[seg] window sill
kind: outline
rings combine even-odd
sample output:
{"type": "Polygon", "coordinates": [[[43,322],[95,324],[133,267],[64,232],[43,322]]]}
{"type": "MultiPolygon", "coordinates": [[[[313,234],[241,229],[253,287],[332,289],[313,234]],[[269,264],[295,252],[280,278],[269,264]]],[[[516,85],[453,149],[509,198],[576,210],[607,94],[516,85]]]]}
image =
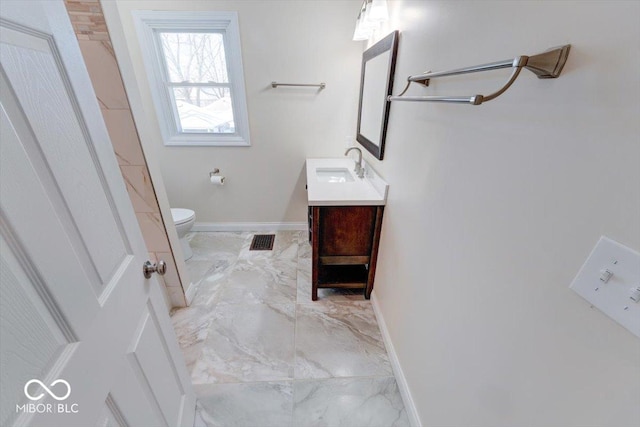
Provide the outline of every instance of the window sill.
{"type": "Polygon", "coordinates": [[[251,146],[250,141],[240,136],[234,136],[214,138],[198,137],[199,136],[191,137],[186,137],[183,135],[176,136],[164,141],[164,146],[185,147],[219,146],[240,147],[246,147],[251,146]]]}

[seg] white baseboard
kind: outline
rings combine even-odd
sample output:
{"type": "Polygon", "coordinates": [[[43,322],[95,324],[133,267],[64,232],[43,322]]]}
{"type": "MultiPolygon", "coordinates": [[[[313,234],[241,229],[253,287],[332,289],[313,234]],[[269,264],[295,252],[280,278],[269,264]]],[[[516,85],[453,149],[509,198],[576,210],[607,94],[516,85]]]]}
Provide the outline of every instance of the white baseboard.
{"type": "Polygon", "coordinates": [[[412,427],[423,427],[418,414],[406,380],[393,345],[383,316],[380,309],[376,296],[375,289],[371,296],[372,307],[376,316],[390,361],[405,407],[410,423],[412,427]]]}
{"type": "Polygon", "coordinates": [[[191,231],[200,232],[240,231],[303,231],[308,229],[308,224],[305,222],[243,222],[196,222],[191,231]]]}

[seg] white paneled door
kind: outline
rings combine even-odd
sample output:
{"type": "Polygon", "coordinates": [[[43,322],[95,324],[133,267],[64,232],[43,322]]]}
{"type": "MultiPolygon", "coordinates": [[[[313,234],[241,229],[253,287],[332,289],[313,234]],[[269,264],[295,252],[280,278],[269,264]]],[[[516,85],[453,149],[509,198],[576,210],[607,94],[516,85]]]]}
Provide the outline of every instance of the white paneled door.
{"type": "Polygon", "coordinates": [[[145,279],[141,270],[147,254],[80,51],[62,0],[2,1],[0,8],[0,143],[0,243],[1,247],[0,326],[0,425],[59,426],[193,426],[195,400],[190,381],[156,278],[145,279]]]}

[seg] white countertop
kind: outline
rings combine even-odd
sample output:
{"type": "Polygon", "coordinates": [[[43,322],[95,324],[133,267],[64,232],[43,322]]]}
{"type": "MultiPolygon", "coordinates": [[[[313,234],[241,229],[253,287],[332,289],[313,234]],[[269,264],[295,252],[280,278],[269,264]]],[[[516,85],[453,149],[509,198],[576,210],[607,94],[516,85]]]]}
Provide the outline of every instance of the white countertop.
{"type": "Polygon", "coordinates": [[[365,168],[365,177],[361,179],[356,176],[354,171],[355,161],[349,158],[310,158],[306,160],[306,166],[308,201],[308,206],[328,206],[385,205],[387,196],[388,184],[367,164],[363,161],[365,168]],[[354,182],[346,182],[334,183],[317,181],[316,168],[346,168],[354,178],[354,182]]]}

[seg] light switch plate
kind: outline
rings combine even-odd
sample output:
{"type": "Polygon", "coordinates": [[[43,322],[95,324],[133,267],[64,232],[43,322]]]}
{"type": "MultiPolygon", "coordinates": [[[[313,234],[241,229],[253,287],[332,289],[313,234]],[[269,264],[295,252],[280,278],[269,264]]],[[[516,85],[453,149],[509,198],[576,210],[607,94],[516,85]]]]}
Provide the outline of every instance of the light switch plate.
{"type": "Polygon", "coordinates": [[[640,339],[640,302],[633,301],[631,297],[635,289],[640,286],[640,254],[625,246],[606,237],[602,236],[569,287],[594,306],[623,326],[640,339]]]}

